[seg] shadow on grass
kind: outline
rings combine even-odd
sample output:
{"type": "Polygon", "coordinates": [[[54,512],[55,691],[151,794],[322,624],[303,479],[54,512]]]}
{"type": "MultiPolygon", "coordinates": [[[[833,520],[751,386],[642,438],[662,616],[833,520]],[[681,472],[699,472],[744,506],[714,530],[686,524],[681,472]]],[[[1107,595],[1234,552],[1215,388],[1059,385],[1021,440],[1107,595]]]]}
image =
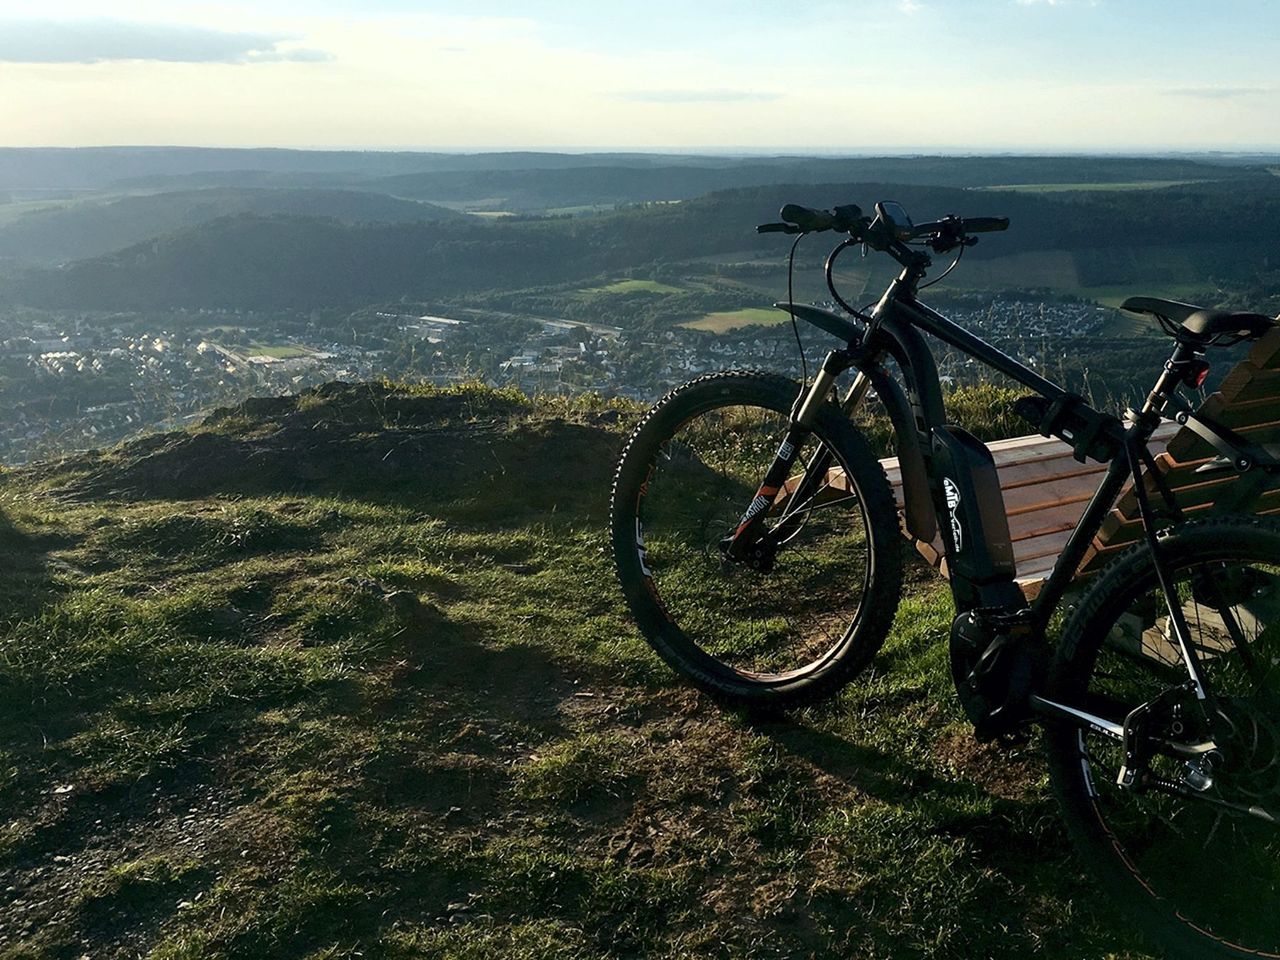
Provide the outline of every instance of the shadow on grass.
{"type": "MultiPolygon", "coordinates": [[[[1127,918],[1082,875],[1052,800],[1033,788],[1022,798],[994,797],[979,783],[940,777],[903,757],[852,742],[838,735],[784,719],[756,723],[754,728],[792,756],[803,760],[851,789],[932,824],[931,836],[962,839],[971,858],[993,870],[1002,879],[983,894],[992,901],[988,906],[1029,922],[1027,928],[1010,927],[1008,941],[997,937],[983,948],[992,959],[1027,956],[1031,919],[1044,903],[1070,903],[1080,918],[1077,932],[1082,944],[1044,951],[1043,957],[1071,960],[1097,949],[1099,956],[1126,949],[1143,956],[1127,918]]],[[[836,915],[845,916],[846,908],[838,903],[832,907],[836,915]]]]}
{"type": "Polygon", "coordinates": [[[48,551],[64,544],[57,538],[33,536],[20,530],[4,512],[0,509],[0,625],[27,618],[37,613],[58,591],[49,570],[48,551]]]}
{"type": "Polygon", "coordinates": [[[898,756],[892,756],[876,749],[858,744],[831,733],[786,720],[775,719],[756,723],[755,729],[792,755],[804,760],[850,787],[884,802],[900,804],[927,792],[940,797],[957,798],[971,794],[972,788],[952,781],[944,780],[898,756]]]}
{"type": "MultiPolygon", "coordinates": [[[[4,738],[10,757],[33,772],[8,787],[11,812],[33,825],[0,850],[0,948],[10,932],[1,919],[17,899],[33,905],[23,917],[59,943],[90,942],[101,948],[140,948],[171,915],[171,907],[157,908],[154,897],[111,895],[66,911],[63,886],[93,888],[104,866],[140,858],[178,861],[196,854],[211,873],[194,873],[170,884],[185,895],[195,877],[205,886],[250,870],[274,877],[285,862],[305,876],[373,876],[396,862],[394,889],[370,900],[363,895],[337,913],[310,912],[289,935],[298,956],[352,936],[375,936],[387,908],[426,922],[467,893],[475,870],[433,855],[420,862],[400,848],[422,844],[416,831],[445,817],[451,830],[481,830],[510,788],[510,757],[524,755],[527,745],[568,735],[557,706],[574,689],[565,667],[534,646],[490,646],[479,628],[447,619],[426,605],[399,606],[376,596],[369,599],[389,620],[370,615],[368,627],[383,637],[356,675],[349,673],[290,687],[280,678],[251,676],[252,654],[243,663],[220,655],[208,667],[222,669],[226,695],[197,707],[185,703],[184,689],[199,681],[200,669],[170,676],[105,675],[93,689],[47,704],[39,724],[55,738],[43,747],[29,736],[15,737],[19,718],[11,718],[4,738]],[[173,748],[102,787],[83,780],[86,742],[111,752],[125,749],[125,740],[159,729],[175,731],[173,748]],[[124,726],[98,733],[93,725],[104,718],[124,726]],[[68,784],[67,792],[50,798],[51,785],[68,784]]],[[[227,950],[272,940],[277,918],[268,910],[228,935],[227,950]]],[[[129,758],[111,753],[93,761],[115,767],[129,758]]],[[[133,885],[159,894],[160,886],[144,877],[133,885]]]]}

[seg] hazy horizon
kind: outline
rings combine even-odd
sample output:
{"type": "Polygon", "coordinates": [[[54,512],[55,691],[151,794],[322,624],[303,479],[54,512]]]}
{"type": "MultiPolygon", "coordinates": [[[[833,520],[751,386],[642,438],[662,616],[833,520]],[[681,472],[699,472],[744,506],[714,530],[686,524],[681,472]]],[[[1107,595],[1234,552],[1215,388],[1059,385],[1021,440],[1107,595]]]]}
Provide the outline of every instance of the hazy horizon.
{"type": "Polygon", "coordinates": [[[101,6],[81,0],[0,3],[0,115],[6,147],[173,145],[454,152],[535,151],[858,155],[937,154],[1125,154],[1280,151],[1280,90],[1267,71],[1280,33],[1280,9],[1257,0],[1226,0],[1207,16],[1201,4],[1147,0],[868,0],[856,9],[823,0],[787,9],[717,0],[695,6],[664,0],[621,8],[586,8],[558,0],[533,0],[520,6],[489,0],[468,3],[329,0],[266,0],[256,5],[122,0],[104,18],[101,6]]]}
{"type": "Polygon", "coordinates": [[[1125,149],[1077,149],[1047,147],[1033,150],[998,146],[965,148],[945,145],[865,147],[856,149],[810,148],[794,145],[749,147],[717,145],[672,146],[668,145],[469,145],[442,147],[427,145],[401,145],[319,144],[282,146],[268,143],[229,145],[205,143],[118,143],[37,144],[14,146],[0,144],[0,150],[104,150],[190,150],[364,153],[413,153],[470,156],[486,154],[609,155],[636,155],[739,158],[876,159],[937,157],[967,158],[1007,157],[1186,158],[1209,157],[1269,158],[1280,155],[1280,144],[1226,149],[1157,147],[1125,149]]]}

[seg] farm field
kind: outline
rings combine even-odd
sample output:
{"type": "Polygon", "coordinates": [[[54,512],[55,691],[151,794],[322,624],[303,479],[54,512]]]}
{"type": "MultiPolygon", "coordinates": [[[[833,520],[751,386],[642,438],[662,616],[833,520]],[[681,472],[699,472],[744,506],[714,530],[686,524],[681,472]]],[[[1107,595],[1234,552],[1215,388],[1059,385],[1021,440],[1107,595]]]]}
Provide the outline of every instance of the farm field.
{"type": "Polygon", "coordinates": [[[771,308],[757,308],[753,307],[729,311],[710,313],[700,319],[680,324],[684,328],[715,333],[722,333],[743,327],[756,325],[765,326],[772,326],[788,321],[787,314],[783,311],[771,308]]]}
{"type": "Polygon", "coordinates": [[[277,343],[254,340],[246,344],[232,344],[229,348],[245,356],[265,356],[277,359],[288,359],[311,355],[315,352],[309,348],[289,343],[277,343]]]}
{"type": "Polygon", "coordinates": [[[585,295],[612,295],[638,293],[669,294],[676,294],[684,292],[683,288],[669,284],[650,280],[625,279],[598,286],[582,288],[579,292],[585,295]]]}

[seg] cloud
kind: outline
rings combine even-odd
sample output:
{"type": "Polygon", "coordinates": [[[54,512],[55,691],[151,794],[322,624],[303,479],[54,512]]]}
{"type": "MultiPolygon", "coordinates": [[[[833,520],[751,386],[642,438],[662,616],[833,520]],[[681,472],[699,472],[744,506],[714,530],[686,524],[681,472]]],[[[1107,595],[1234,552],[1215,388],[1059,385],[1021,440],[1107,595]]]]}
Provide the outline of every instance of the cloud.
{"type": "Polygon", "coordinates": [[[186,25],[105,20],[19,20],[0,22],[0,62],[51,64],[77,63],[82,64],[110,61],[151,61],[197,63],[323,62],[334,59],[331,54],[321,50],[289,46],[296,38],[289,35],[222,31],[186,25]]]}
{"type": "Polygon", "coordinates": [[[777,100],[781,95],[775,93],[719,89],[721,90],[645,90],[625,91],[612,94],[613,99],[635,102],[660,103],[744,102],[759,102],[777,100]]]}
{"type": "Polygon", "coordinates": [[[1203,99],[1230,99],[1269,94],[1274,90],[1264,87],[1197,87],[1171,89],[1164,91],[1167,95],[1203,99]]]}

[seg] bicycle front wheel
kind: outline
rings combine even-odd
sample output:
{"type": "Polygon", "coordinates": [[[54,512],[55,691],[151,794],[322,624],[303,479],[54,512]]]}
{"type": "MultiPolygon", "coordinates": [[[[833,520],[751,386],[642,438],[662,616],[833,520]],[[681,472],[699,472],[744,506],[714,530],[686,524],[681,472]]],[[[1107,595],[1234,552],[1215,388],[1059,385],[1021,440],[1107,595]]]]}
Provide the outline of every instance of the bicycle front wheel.
{"type": "Polygon", "coordinates": [[[791,484],[779,491],[765,514],[765,525],[779,543],[776,557],[762,569],[727,559],[723,549],[755,495],[786,434],[799,385],[782,377],[754,372],[730,372],[703,377],[679,388],[659,402],[631,435],[617,470],[612,501],[612,538],[619,579],[634,617],[648,641],[671,666],[720,699],[742,706],[785,708],[815,702],[833,694],[871,661],[891,626],[901,587],[901,549],[892,490],[878,461],[861,435],[833,406],[823,411],[796,458],[798,473],[808,466],[821,481],[804,495],[791,484]]]}
{"type": "Polygon", "coordinates": [[[1138,705],[1149,704],[1142,727],[1164,743],[1214,743],[1218,749],[1199,757],[1157,747],[1136,790],[1116,784],[1125,757],[1119,743],[1093,729],[1051,725],[1046,738],[1051,779],[1073,838],[1088,867],[1109,889],[1114,903],[1134,917],[1168,955],[1187,959],[1280,957],[1280,528],[1252,516],[1185,524],[1161,537],[1161,551],[1211,700],[1202,704],[1190,689],[1174,620],[1147,549],[1137,547],[1105,571],[1084,597],[1066,629],[1050,675],[1047,696],[1121,724],[1138,705]]]}

